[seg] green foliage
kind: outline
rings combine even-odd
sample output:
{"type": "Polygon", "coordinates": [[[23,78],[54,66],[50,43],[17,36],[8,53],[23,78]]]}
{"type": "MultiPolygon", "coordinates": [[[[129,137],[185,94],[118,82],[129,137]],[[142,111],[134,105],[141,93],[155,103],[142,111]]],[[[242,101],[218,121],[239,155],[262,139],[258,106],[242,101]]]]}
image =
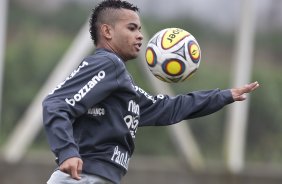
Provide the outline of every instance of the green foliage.
{"type": "MultiPolygon", "coordinates": [[[[53,24],[43,21],[49,19],[47,15],[39,14],[36,12],[27,11],[17,5],[12,3],[13,9],[10,13],[10,20],[8,26],[8,32],[4,75],[3,110],[3,122],[1,126],[1,137],[6,137],[17,121],[23,114],[28,106],[44,82],[51,71],[68,47],[73,38],[75,32],[68,29],[65,30],[65,25],[53,24]]],[[[56,20],[56,14],[51,15],[52,19],[56,20]]],[[[80,27],[81,26],[76,26],[76,32],[80,27]]],[[[69,22],[69,26],[73,25],[73,22],[69,22]]],[[[80,16],[81,22],[83,22],[83,17],[80,16]]],[[[64,14],[69,14],[70,9],[64,14]]]]}
{"type": "Polygon", "coordinates": [[[274,161],[282,161],[282,157],[281,152],[282,145],[281,141],[282,137],[281,130],[282,132],[282,115],[281,111],[282,107],[282,96],[281,98],[282,87],[281,66],[277,68],[277,65],[273,66],[264,64],[264,65],[257,67],[254,74],[255,78],[260,82],[261,88],[253,94],[251,99],[252,101],[250,109],[249,125],[248,130],[248,140],[247,144],[248,158],[255,161],[263,161],[267,162],[274,161]]]}

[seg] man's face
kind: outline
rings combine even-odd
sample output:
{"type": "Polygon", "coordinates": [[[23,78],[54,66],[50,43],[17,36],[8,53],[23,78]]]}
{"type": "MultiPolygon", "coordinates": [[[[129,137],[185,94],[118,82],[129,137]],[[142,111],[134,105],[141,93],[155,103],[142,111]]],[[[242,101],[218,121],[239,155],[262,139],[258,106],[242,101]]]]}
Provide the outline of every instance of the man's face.
{"type": "Polygon", "coordinates": [[[140,50],[142,44],[143,36],[140,31],[141,29],[141,25],[139,17],[137,13],[133,11],[125,9],[124,9],[119,10],[119,11],[117,20],[113,27],[111,34],[112,34],[112,38],[109,42],[110,45],[113,50],[117,54],[123,59],[126,61],[137,57],[140,50]]]}

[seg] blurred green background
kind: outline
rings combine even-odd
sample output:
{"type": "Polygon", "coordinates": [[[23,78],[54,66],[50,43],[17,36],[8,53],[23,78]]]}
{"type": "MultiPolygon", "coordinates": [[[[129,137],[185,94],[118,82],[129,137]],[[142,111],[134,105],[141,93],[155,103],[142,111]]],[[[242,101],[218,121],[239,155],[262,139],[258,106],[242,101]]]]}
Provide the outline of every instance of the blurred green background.
{"type": "MultiPolygon", "coordinates": [[[[23,114],[51,72],[68,48],[77,33],[88,17],[95,3],[78,3],[74,1],[65,2],[63,6],[48,10],[34,6],[30,6],[29,1],[11,0],[9,4],[5,60],[3,95],[2,122],[0,126],[0,146],[4,144],[19,119],[23,114]]],[[[251,97],[247,133],[246,162],[282,163],[282,77],[281,72],[282,66],[281,62],[282,54],[282,34],[281,27],[272,24],[256,32],[255,42],[254,63],[252,79],[259,81],[261,86],[251,97]]],[[[186,16],[173,17],[169,19],[161,19],[141,11],[141,18],[149,36],[164,28],[171,27],[179,27],[187,30],[197,38],[202,50],[202,58],[200,68],[192,78],[185,82],[171,85],[177,94],[203,89],[230,88],[233,53],[236,40],[236,26],[230,29],[221,31],[217,28],[206,23],[186,16]]],[[[216,113],[202,118],[190,120],[190,126],[206,160],[221,162],[224,158],[224,134],[226,123],[226,108],[216,113]]],[[[176,156],[173,143],[169,135],[166,127],[147,127],[138,129],[136,141],[136,155],[153,155],[176,156]]],[[[135,64],[144,61],[135,60],[126,64],[129,70],[138,85],[149,92],[153,91],[135,64]]],[[[43,130],[33,144],[30,150],[45,150],[50,153],[43,130]]],[[[236,17],[240,15],[235,13],[236,17]]]]}

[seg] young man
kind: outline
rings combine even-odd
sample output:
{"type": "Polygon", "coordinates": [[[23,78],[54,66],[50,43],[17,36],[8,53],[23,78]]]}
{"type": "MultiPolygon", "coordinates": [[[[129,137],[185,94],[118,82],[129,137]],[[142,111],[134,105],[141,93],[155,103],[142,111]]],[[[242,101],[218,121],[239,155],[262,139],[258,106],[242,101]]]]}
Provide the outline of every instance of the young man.
{"type": "Polygon", "coordinates": [[[217,111],[226,105],[235,101],[241,101],[245,99],[245,94],[254,90],[259,86],[257,82],[249,84],[243,87],[229,90],[214,90],[195,92],[184,95],[180,95],[173,97],[161,94],[153,97],[135,85],[125,67],[125,62],[137,57],[143,37],[140,31],[141,25],[138,13],[138,8],[125,1],[115,0],[105,0],[94,9],[90,22],[90,33],[96,47],[95,54],[85,58],[77,68],[59,85],[43,100],[43,117],[44,125],[49,144],[57,158],[58,168],[49,179],[48,184],[84,183],[98,184],[120,183],[122,178],[126,174],[130,158],[134,150],[134,140],[138,126],[158,126],[174,124],[184,119],[194,118],[210,114],[217,111]]]}

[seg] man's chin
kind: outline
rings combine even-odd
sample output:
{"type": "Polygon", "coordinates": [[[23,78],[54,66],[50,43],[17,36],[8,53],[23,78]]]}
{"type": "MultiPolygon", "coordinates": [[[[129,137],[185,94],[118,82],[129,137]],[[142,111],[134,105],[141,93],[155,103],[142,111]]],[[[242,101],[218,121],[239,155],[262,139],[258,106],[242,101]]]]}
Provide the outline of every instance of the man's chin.
{"type": "Polygon", "coordinates": [[[131,55],[127,57],[126,61],[136,59],[138,56],[138,54],[134,55],[131,55]]]}

